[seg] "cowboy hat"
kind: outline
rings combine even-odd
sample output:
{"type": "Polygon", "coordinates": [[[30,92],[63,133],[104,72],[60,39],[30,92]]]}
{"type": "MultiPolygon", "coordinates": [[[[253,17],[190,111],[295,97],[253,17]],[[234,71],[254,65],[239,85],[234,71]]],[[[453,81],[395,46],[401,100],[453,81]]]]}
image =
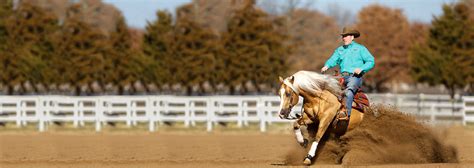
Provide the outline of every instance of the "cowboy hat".
{"type": "Polygon", "coordinates": [[[353,38],[358,38],[360,36],[360,32],[355,29],[350,28],[346,27],[344,27],[342,33],[339,35],[343,36],[348,35],[352,35],[355,37],[353,38]]]}

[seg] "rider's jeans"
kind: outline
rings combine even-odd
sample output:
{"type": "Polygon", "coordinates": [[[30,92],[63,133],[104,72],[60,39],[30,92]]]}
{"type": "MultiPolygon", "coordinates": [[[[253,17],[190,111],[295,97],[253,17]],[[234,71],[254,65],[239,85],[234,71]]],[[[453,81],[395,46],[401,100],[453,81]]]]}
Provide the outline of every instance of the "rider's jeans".
{"type": "Polygon", "coordinates": [[[349,116],[351,115],[352,105],[353,100],[358,88],[362,85],[362,77],[358,77],[354,76],[350,75],[352,76],[344,76],[344,84],[346,87],[345,91],[346,99],[346,104],[347,112],[349,116]]]}

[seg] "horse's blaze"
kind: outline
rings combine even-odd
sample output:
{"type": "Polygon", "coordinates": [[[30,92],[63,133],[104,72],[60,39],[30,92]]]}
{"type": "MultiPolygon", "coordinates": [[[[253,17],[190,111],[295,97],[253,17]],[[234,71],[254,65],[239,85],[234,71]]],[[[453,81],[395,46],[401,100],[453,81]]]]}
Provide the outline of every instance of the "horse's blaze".
{"type": "Polygon", "coordinates": [[[281,88],[279,91],[281,101],[280,102],[280,108],[279,117],[283,119],[287,117],[289,113],[290,100],[288,100],[288,98],[285,94],[286,92],[286,90],[283,84],[281,88]]]}

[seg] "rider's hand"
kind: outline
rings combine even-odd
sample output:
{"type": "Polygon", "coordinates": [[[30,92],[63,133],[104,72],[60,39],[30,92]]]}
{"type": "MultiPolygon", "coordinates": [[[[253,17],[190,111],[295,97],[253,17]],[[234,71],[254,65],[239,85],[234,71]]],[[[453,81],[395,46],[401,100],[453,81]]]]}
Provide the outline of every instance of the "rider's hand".
{"type": "Polygon", "coordinates": [[[329,69],[327,68],[329,67],[325,66],[321,68],[321,72],[323,73],[329,69]]]}
{"type": "Polygon", "coordinates": [[[354,71],[355,74],[359,75],[362,71],[360,68],[356,68],[354,71]]]}

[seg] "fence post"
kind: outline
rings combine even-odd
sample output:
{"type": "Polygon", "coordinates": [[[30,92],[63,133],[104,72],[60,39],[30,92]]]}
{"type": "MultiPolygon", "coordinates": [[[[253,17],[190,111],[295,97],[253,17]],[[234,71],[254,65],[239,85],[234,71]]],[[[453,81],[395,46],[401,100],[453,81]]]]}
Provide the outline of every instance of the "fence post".
{"type": "MultiPolygon", "coordinates": [[[[126,124],[128,128],[129,126],[129,129],[132,125],[132,116],[131,107],[131,103],[130,101],[126,101],[126,117],[127,115],[126,124]]],[[[113,106],[112,104],[114,103],[112,103],[111,106],[113,106]]]]}
{"type": "Polygon", "coordinates": [[[249,104],[248,106],[248,101],[242,101],[242,108],[241,106],[242,112],[243,124],[244,126],[248,126],[248,110],[249,104]]]}
{"type": "Polygon", "coordinates": [[[79,117],[78,101],[72,98],[68,98],[68,100],[72,100],[71,99],[73,100],[73,105],[74,109],[73,110],[73,124],[76,129],[78,127],[80,118],[79,117]]]}
{"type": "Polygon", "coordinates": [[[402,101],[402,98],[399,96],[396,95],[394,96],[396,100],[396,105],[397,109],[401,109],[403,99],[402,101]]]}
{"type": "Polygon", "coordinates": [[[237,125],[240,129],[243,125],[243,117],[244,119],[243,110],[243,101],[239,101],[238,104],[238,121],[237,125]]]}
{"type": "Polygon", "coordinates": [[[96,132],[100,132],[101,130],[102,122],[101,124],[102,120],[103,110],[103,105],[100,98],[98,98],[95,102],[95,121],[96,119],[95,126],[95,130],[96,132]]]}
{"type": "Polygon", "coordinates": [[[435,115],[437,112],[436,113],[435,109],[436,111],[435,106],[434,104],[431,104],[430,107],[431,114],[430,119],[432,123],[434,123],[436,119],[435,115]]]}
{"type": "Polygon", "coordinates": [[[85,126],[85,122],[84,119],[85,121],[84,110],[84,102],[80,100],[77,100],[78,109],[79,119],[80,117],[79,124],[80,127],[84,127],[85,126]]]}
{"type": "Polygon", "coordinates": [[[185,110],[185,119],[184,124],[186,128],[188,128],[190,124],[190,113],[191,111],[189,107],[190,107],[191,101],[187,100],[186,100],[184,105],[185,107],[184,106],[185,110]]]}
{"type": "Polygon", "coordinates": [[[42,106],[44,105],[43,98],[41,97],[37,97],[36,101],[38,101],[34,104],[36,104],[36,114],[38,118],[38,128],[40,132],[44,132],[45,131],[45,127],[44,120],[45,120],[44,116],[44,112],[45,108],[42,106]]]}
{"type": "Polygon", "coordinates": [[[131,109],[130,107],[131,119],[131,126],[136,126],[137,124],[137,112],[136,108],[138,103],[137,102],[137,101],[130,100],[132,101],[130,101],[131,109]]]}
{"type": "Polygon", "coordinates": [[[21,127],[23,127],[27,125],[27,113],[28,105],[27,107],[28,101],[29,100],[23,100],[21,104],[22,104],[21,107],[22,108],[21,115],[22,116],[21,123],[21,127]]]}
{"type": "Polygon", "coordinates": [[[213,97],[209,97],[206,104],[206,106],[207,110],[206,108],[207,113],[206,111],[207,119],[207,132],[211,132],[213,128],[214,117],[215,109],[214,105],[216,104],[214,102],[212,98],[213,97]]]}
{"type": "Polygon", "coordinates": [[[196,123],[195,119],[195,115],[196,111],[194,110],[195,106],[195,102],[192,100],[190,101],[189,102],[189,113],[190,113],[189,115],[190,121],[189,121],[191,126],[194,127],[195,127],[196,123]]]}
{"type": "Polygon", "coordinates": [[[424,106],[425,96],[423,93],[421,93],[417,96],[419,97],[418,100],[417,106],[418,114],[419,114],[424,110],[422,110],[424,106]]]}
{"type": "Polygon", "coordinates": [[[16,104],[16,123],[17,127],[20,127],[21,125],[21,117],[22,119],[21,114],[22,109],[21,108],[21,104],[22,102],[20,101],[16,101],[15,106],[16,104]]]}
{"type": "Polygon", "coordinates": [[[154,132],[155,130],[155,115],[152,114],[154,113],[153,110],[152,103],[153,103],[151,98],[149,96],[146,101],[145,108],[146,106],[146,113],[148,117],[149,126],[149,130],[150,132],[154,132]]]}
{"type": "Polygon", "coordinates": [[[466,125],[470,123],[474,123],[474,96],[466,96],[464,97],[463,98],[463,125],[466,125]]]}
{"type": "Polygon", "coordinates": [[[266,117],[264,109],[263,111],[264,104],[264,100],[261,99],[263,98],[259,98],[256,105],[257,107],[257,113],[260,120],[260,131],[262,132],[266,132],[266,117]]]}

